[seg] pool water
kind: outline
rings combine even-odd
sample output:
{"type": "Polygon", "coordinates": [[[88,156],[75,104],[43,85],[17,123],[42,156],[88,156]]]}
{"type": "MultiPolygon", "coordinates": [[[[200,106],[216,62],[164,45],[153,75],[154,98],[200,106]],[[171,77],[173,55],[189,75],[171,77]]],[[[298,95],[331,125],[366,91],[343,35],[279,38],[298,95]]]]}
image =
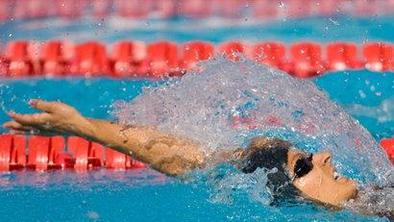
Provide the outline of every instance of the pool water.
{"type": "MultiPolygon", "coordinates": [[[[232,201],[217,203],[212,197],[212,188],[209,182],[196,178],[181,182],[148,169],[141,170],[117,171],[99,170],[86,173],[77,173],[70,171],[57,171],[41,173],[25,171],[0,174],[0,217],[0,221],[177,221],[389,221],[385,218],[359,215],[346,210],[330,211],[321,206],[307,202],[290,205],[270,207],[254,201],[244,193],[233,192],[232,201]]],[[[319,18],[277,21],[273,23],[255,24],[246,20],[235,28],[228,26],[222,21],[215,26],[212,22],[198,23],[197,29],[193,25],[195,21],[184,20],[158,21],[144,21],[134,25],[134,29],[118,20],[96,21],[87,20],[78,26],[75,22],[54,21],[37,21],[11,22],[1,25],[1,38],[6,41],[24,38],[39,40],[58,38],[79,41],[96,39],[110,43],[123,38],[151,41],[163,38],[180,42],[196,39],[208,40],[216,43],[231,39],[262,40],[276,40],[291,42],[307,39],[325,42],[339,39],[359,42],[383,40],[392,41],[392,17],[376,17],[370,19],[339,17],[337,18],[319,18]]],[[[74,106],[84,114],[91,117],[111,119],[112,106],[115,101],[132,99],[141,93],[143,87],[155,85],[157,83],[140,80],[116,80],[104,78],[88,79],[72,79],[0,80],[0,123],[9,119],[4,112],[11,110],[22,112],[33,112],[25,103],[31,98],[40,98],[50,100],[61,100],[74,106]]],[[[330,73],[312,80],[323,90],[327,92],[331,99],[345,107],[377,140],[394,135],[393,101],[394,93],[394,73],[376,73],[363,70],[358,71],[330,73]],[[381,110],[385,103],[388,117],[382,120],[375,115],[367,115],[360,106],[370,110],[381,110]]]]}
{"type": "MultiPolygon", "coordinates": [[[[349,219],[360,221],[385,221],[381,218],[361,216],[347,211],[330,212],[322,207],[307,203],[290,207],[266,207],[242,195],[237,195],[233,203],[213,203],[211,199],[210,183],[198,182],[184,183],[149,170],[145,170],[119,172],[103,170],[80,174],[69,171],[57,171],[44,173],[26,172],[15,172],[0,175],[0,200],[4,207],[0,208],[1,221],[12,221],[17,218],[21,221],[167,221],[263,221],[283,221],[287,220],[300,221],[310,220],[323,221],[341,221],[349,219]]],[[[0,89],[2,111],[17,110],[21,112],[32,112],[25,103],[31,98],[40,98],[50,100],[59,99],[76,107],[85,115],[97,118],[112,118],[111,112],[113,103],[118,100],[130,100],[139,94],[144,86],[156,85],[154,82],[133,80],[117,80],[101,78],[102,79],[44,79],[3,81],[3,85],[0,89]]],[[[333,100],[345,106],[354,103],[370,107],[377,107],[385,100],[393,96],[394,76],[390,73],[374,73],[363,70],[349,73],[331,73],[313,80],[321,88],[327,92],[333,100]],[[376,87],[371,92],[371,85],[376,87]]],[[[377,139],[394,134],[394,118],[386,122],[379,122],[376,118],[360,116],[353,114],[377,139]]],[[[3,123],[8,119],[3,111],[0,119],[3,123]]]]}
{"type": "Polygon", "coordinates": [[[94,39],[109,43],[125,39],[140,40],[150,42],[163,39],[178,42],[184,42],[198,39],[215,43],[237,39],[249,41],[272,41],[293,42],[303,40],[308,40],[320,42],[325,42],[338,40],[359,43],[363,43],[371,41],[381,41],[392,42],[393,16],[377,16],[368,18],[339,16],[320,17],[297,19],[287,19],[263,21],[245,18],[240,20],[230,20],[211,18],[198,20],[179,18],[167,20],[144,20],[132,21],[114,17],[100,20],[89,18],[77,21],[52,18],[43,20],[9,21],[0,25],[0,40],[4,42],[20,39],[43,41],[50,39],[61,39],[78,42],[89,41],[94,39]]]}

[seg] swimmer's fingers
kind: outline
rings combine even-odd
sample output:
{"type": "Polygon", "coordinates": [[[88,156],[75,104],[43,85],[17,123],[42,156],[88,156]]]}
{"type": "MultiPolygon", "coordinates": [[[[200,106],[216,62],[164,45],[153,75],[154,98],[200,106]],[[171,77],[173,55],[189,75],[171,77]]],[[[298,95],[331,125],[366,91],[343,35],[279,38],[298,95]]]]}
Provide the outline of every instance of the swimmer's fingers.
{"type": "Polygon", "coordinates": [[[33,99],[29,101],[30,106],[37,109],[47,113],[49,114],[53,114],[54,117],[61,118],[61,119],[65,118],[69,118],[76,115],[80,115],[80,113],[73,107],[64,103],[60,102],[50,102],[42,100],[37,99],[33,99]]]}
{"type": "Polygon", "coordinates": [[[33,129],[31,127],[25,126],[15,121],[10,121],[3,124],[3,127],[9,129],[11,133],[17,134],[29,132],[33,129]]]}
{"type": "Polygon", "coordinates": [[[39,110],[46,112],[51,113],[55,111],[60,107],[58,106],[62,103],[56,102],[50,102],[38,99],[33,99],[29,101],[29,105],[39,110]]]}
{"type": "Polygon", "coordinates": [[[57,135],[56,133],[48,131],[38,129],[31,127],[25,126],[15,121],[10,121],[3,124],[3,127],[9,129],[9,133],[12,134],[26,134],[37,135],[50,136],[57,135]]]}
{"type": "Polygon", "coordinates": [[[46,113],[26,114],[20,114],[13,112],[9,112],[8,115],[15,121],[24,126],[32,126],[34,127],[43,125],[49,123],[49,122],[51,118],[50,114],[46,113]]]}
{"type": "Polygon", "coordinates": [[[30,131],[16,130],[9,130],[10,135],[11,134],[24,135],[25,135],[25,134],[30,132],[30,131]]]}

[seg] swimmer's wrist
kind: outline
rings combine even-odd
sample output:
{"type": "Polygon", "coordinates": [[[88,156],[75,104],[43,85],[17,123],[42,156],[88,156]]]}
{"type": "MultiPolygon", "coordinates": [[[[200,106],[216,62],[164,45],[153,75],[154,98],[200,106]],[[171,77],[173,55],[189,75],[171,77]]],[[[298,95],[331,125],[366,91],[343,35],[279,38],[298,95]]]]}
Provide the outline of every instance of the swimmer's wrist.
{"type": "Polygon", "coordinates": [[[84,120],[79,123],[79,133],[84,137],[91,138],[93,139],[97,133],[97,128],[95,123],[94,125],[94,120],[90,118],[84,118],[84,120]]]}
{"type": "Polygon", "coordinates": [[[94,137],[96,129],[95,125],[92,122],[89,118],[86,118],[82,116],[79,116],[75,118],[69,126],[67,131],[72,134],[78,136],[86,138],[90,138],[94,137]]]}

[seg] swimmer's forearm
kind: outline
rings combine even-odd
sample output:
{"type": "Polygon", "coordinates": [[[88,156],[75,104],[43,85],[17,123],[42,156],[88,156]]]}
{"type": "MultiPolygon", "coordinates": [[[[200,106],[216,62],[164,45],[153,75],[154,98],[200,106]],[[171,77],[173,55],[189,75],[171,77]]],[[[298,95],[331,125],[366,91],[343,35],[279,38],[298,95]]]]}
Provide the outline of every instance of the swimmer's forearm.
{"type": "Polygon", "coordinates": [[[87,119],[86,123],[81,125],[75,134],[97,142],[121,152],[132,156],[138,160],[150,164],[155,169],[161,172],[172,175],[178,175],[183,174],[197,167],[201,167],[204,162],[204,156],[199,146],[190,141],[169,135],[161,132],[151,127],[122,126],[118,124],[102,120],[94,119],[87,119]]]}
{"type": "Polygon", "coordinates": [[[97,119],[85,118],[86,121],[78,126],[75,131],[69,133],[86,138],[92,141],[97,142],[111,148],[113,148],[120,152],[130,155],[136,148],[140,146],[137,140],[129,140],[123,133],[124,129],[119,125],[108,121],[102,120],[97,119]]]}

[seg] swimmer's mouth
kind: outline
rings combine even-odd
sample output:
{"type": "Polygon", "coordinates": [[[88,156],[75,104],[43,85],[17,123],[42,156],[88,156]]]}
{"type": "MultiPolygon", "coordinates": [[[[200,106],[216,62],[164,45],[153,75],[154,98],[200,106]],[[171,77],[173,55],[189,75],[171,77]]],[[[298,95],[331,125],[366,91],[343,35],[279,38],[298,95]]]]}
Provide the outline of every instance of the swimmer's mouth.
{"type": "Polygon", "coordinates": [[[345,179],[347,179],[335,171],[333,175],[334,176],[334,180],[339,181],[345,179]]]}

